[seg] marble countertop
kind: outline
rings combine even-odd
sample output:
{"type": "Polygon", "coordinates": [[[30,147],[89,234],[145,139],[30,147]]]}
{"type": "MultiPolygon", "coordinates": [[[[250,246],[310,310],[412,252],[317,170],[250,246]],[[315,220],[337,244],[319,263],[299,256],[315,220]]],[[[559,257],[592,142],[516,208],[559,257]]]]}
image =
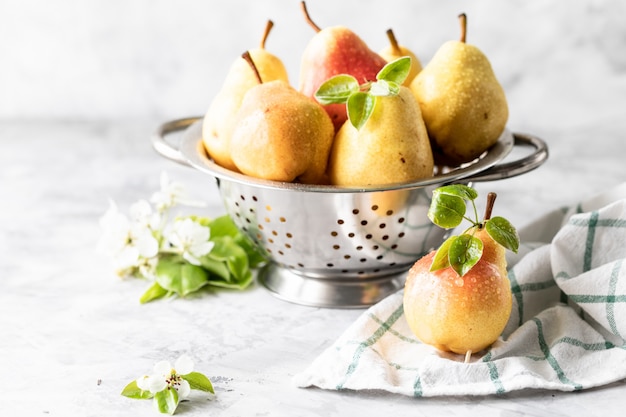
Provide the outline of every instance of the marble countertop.
{"type": "MultiPolygon", "coordinates": [[[[137,302],[147,283],[137,280],[122,281],[114,275],[108,260],[96,254],[95,247],[100,234],[98,221],[112,197],[122,209],[157,190],[162,170],[185,185],[190,192],[209,202],[205,215],[215,216],[224,213],[214,180],[204,174],[164,159],[152,149],[148,140],[159,122],[0,122],[0,177],[2,189],[0,249],[0,329],[0,350],[5,378],[0,379],[0,414],[10,416],[52,415],[65,416],[92,416],[155,415],[150,404],[120,396],[124,384],[150,370],[154,362],[188,353],[196,363],[196,369],[210,376],[217,392],[213,400],[202,397],[180,404],[179,415],[261,416],[378,415],[383,409],[386,414],[413,415],[514,416],[615,415],[622,410],[626,381],[583,392],[519,392],[497,397],[475,397],[415,399],[378,392],[339,392],[296,388],[291,380],[352,323],[364,310],[321,309],[282,302],[258,285],[247,291],[206,293],[190,299],[170,299],[142,305],[137,302]]],[[[551,156],[543,166],[523,176],[476,185],[480,192],[497,191],[500,211],[520,226],[549,210],[576,202],[625,181],[624,119],[617,118],[601,125],[592,124],[574,129],[538,132],[550,145],[551,156]]]]}
{"type": "MultiPolygon", "coordinates": [[[[311,32],[299,19],[299,1],[268,0],[261,2],[232,1],[219,6],[204,1],[84,2],[61,0],[54,2],[1,2],[0,49],[3,61],[0,77],[0,326],[0,416],[158,416],[150,404],[119,395],[126,383],[151,370],[155,362],[188,354],[215,385],[215,398],[198,395],[178,407],[177,416],[374,416],[383,415],[440,416],[599,416],[623,414],[626,381],[581,392],[522,391],[495,397],[411,398],[379,392],[328,391],[296,388],[292,380],[362,314],[363,310],[313,308],[280,301],[258,284],[243,292],[220,291],[184,299],[169,299],[142,305],[137,301],[148,285],[140,280],[121,280],[114,275],[109,259],[95,253],[100,233],[98,222],[112,198],[122,209],[157,190],[162,171],[209,204],[200,214],[215,216],[225,213],[213,178],[160,157],[150,146],[150,137],[159,124],[173,118],[202,115],[218,88],[234,55],[255,44],[268,16],[277,22],[270,49],[283,56],[295,83],[299,55],[292,52],[310,39],[311,32]]],[[[377,2],[318,0],[315,13],[319,22],[350,25],[377,49],[386,42],[383,33],[390,26],[427,61],[441,43],[456,34],[456,14],[464,9],[472,19],[471,39],[487,53],[508,95],[511,131],[535,134],[547,141],[551,156],[542,167],[519,177],[476,184],[479,193],[498,192],[498,211],[520,228],[553,209],[571,205],[626,181],[626,66],[624,13],[626,4],[619,0],[581,0],[564,6],[560,0],[505,2],[494,0],[455,2],[392,0],[381,9],[377,2]]]]}

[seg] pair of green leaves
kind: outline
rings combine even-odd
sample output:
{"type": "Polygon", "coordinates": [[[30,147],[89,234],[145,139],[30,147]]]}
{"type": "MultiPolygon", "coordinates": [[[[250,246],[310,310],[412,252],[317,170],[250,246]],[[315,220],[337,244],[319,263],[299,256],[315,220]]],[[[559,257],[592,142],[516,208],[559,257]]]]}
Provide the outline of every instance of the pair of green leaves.
{"type": "MultiPolygon", "coordinates": [[[[156,407],[159,412],[173,415],[179,403],[178,391],[170,387],[156,393],[140,389],[136,380],[126,385],[121,394],[129,398],[138,399],[153,399],[156,407]]],[[[189,383],[190,388],[214,394],[214,389],[210,380],[204,374],[197,372],[192,372],[188,374],[179,376],[189,383]]]]}
{"type": "Polygon", "coordinates": [[[373,112],[376,104],[377,97],[398,95],[400,86],[409,74],[411,66],[411,58],[407,56],[395,60],[385,65],[376,76],[376,81],[371,81],[361,84],[354,76],[346,74],[337,75],[324,82],[315,93],[315,97],[322,105],[346,103],[348,118],[351,123],[356,129],[360,129],[367,121],[373,112]]]}
{"type": "Polygon", "coordinates": [[[211,232],[210,240],[215,243],[213,249],[206,255],[200,258],[201,265],[195,265],[191,264],[179,255],[164,255],[159,258],[156,268],[156,280],[140,298],[141,304],[174,294],[185,296],[199,290],[205,286],[209,286],[241,290],[247,288],[253,280],[252,270],[266,261],[261,254],[248,238],[241,233],[228,215],[224,215],[213,219],[193,217],[196,222],[210,228],[211,232]]]}
{"type": "Polygon", "coordinates": [[[483,242],[473,234],[477,229],[484,228],[489,235],[495,242],[516,253],[519,247],[519,239],[516,229],[509,221],[502,217],[491,217],[479,223],[475,202],[478,194],[474,188],[460,184],[455,184],[437,188],[433,192],[433,197],[428,212],[429,219],[435,224],[446,229],[451,229],[460,225],[463,220],[467,220],[473,225],[460,235],[448,238],[438,249],[431,266],[431,271],[452,267],[459,276],[463,276],[480,260],[483,250],[483,242]],[[470,201],[473,207],[474,215],[473,219],[466,216],[467,206],[466,201],[470,201]]]}

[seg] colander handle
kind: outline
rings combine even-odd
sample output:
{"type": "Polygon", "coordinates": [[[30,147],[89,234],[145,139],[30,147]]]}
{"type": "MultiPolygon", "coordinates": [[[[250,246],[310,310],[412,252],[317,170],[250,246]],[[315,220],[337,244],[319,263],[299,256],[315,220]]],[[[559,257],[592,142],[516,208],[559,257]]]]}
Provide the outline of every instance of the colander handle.
{"type": "Polygon", "coordinates": [[[512,161],[507,163],[497,164],[488,169],[466,178],[467,181],[476,182],[493,181],[517,176],[529,172],[542,165],[547,159],[549,154],[547,144],[541,139],[533,135],[518,133],[513,133],[514,139],[514,146],[530,147],[534,148],[534,152],[520,159],[512,161]]]}
{"type": "Polygon", "coordinates": [[[179,149],[165,139],[167,135],[184,130],[191,125],[201,119],[201,117],[190,117],[186,118],[178,119],[161,124],[151,138],[153,148],[161,155],[173,161],[183,165],[190,166],[186,159],[182,155],[179,149]]]}

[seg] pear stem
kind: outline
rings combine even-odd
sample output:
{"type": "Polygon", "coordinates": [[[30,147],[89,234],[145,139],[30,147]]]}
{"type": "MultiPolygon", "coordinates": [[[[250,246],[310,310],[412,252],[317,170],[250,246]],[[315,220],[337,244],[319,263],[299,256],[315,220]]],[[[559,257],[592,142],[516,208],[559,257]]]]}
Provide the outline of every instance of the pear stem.
{"type": "Polygon", "coordinates": [[[321,28],[312,20],[308,12],[305,1],[301,1],[301,8],[304,14],[306,20],[316,32],[320,32],[321,28]]]}
{"type": "Polygon", "coordinates": [[[401,51],[397,40],[392,29],[388,29],[386,32],[392,48],[395,54],[400,55],[401,51]]]}
{"type": "Polygon", "coordinates": [[[468,350],[465,355],[464,362],[464,364],[466,364],[470,362],[471,356],[473,352],[471,351],[473,350],[468,350]]]}
{"type": "Polygon", "coordinates": [[[245,51],[242,55],[241,57],[248,63],[254,72],[259,84],[263,84],[263,81],[257,67],[256,66],[249,52],[250,51],[245,51]]]}
{"type": "Polygon", "coordinates": [[[489,192],[487,196],[487,200],[484,218],[484,221],[490,220],[492,212],[493,208],[497,195],[495,192],[489,192]]]}
{"type": "Polygon", "coordinates": [[[467,17],[465,13],[461,13],[458,17],[460,22],[461,31],[460,36],[460,42],[465,43],[466,43],[467,27],[467,17]]]}
{"type": "Polygon", "coordinates": [[[272,20],[268,20],[264,31],[263,36],[260,43],[260,47],[261,49],[265,49],[265,44],[270,32],[274,25],[272,20]]]}

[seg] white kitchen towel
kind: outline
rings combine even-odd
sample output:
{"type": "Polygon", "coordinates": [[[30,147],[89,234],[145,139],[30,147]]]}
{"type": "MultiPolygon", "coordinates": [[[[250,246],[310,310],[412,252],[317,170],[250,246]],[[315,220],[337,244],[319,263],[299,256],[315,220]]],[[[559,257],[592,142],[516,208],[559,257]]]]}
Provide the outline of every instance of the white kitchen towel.
{"type": "Polygon", "coordinates": [[[519,254],[509,257],[509,275],[514,299],[511,317],[501,337],[486,351],[473,355],[469,363],[464,363],[465,356],[441,352],[418,341],[409,329],[403,313],[402,291],[393,294],[367,310],[340,337],[335,343],[320,354],[307,369],[293,378],[296,386],[340,390],[382,390],[410,396],[477,395],[499,394],[522,389],[546,389],[573,391],[596,387],[626,378],[626,183],[603,194],[570,208],[548,213],[520,231],[522,246],[519,254]]]}

